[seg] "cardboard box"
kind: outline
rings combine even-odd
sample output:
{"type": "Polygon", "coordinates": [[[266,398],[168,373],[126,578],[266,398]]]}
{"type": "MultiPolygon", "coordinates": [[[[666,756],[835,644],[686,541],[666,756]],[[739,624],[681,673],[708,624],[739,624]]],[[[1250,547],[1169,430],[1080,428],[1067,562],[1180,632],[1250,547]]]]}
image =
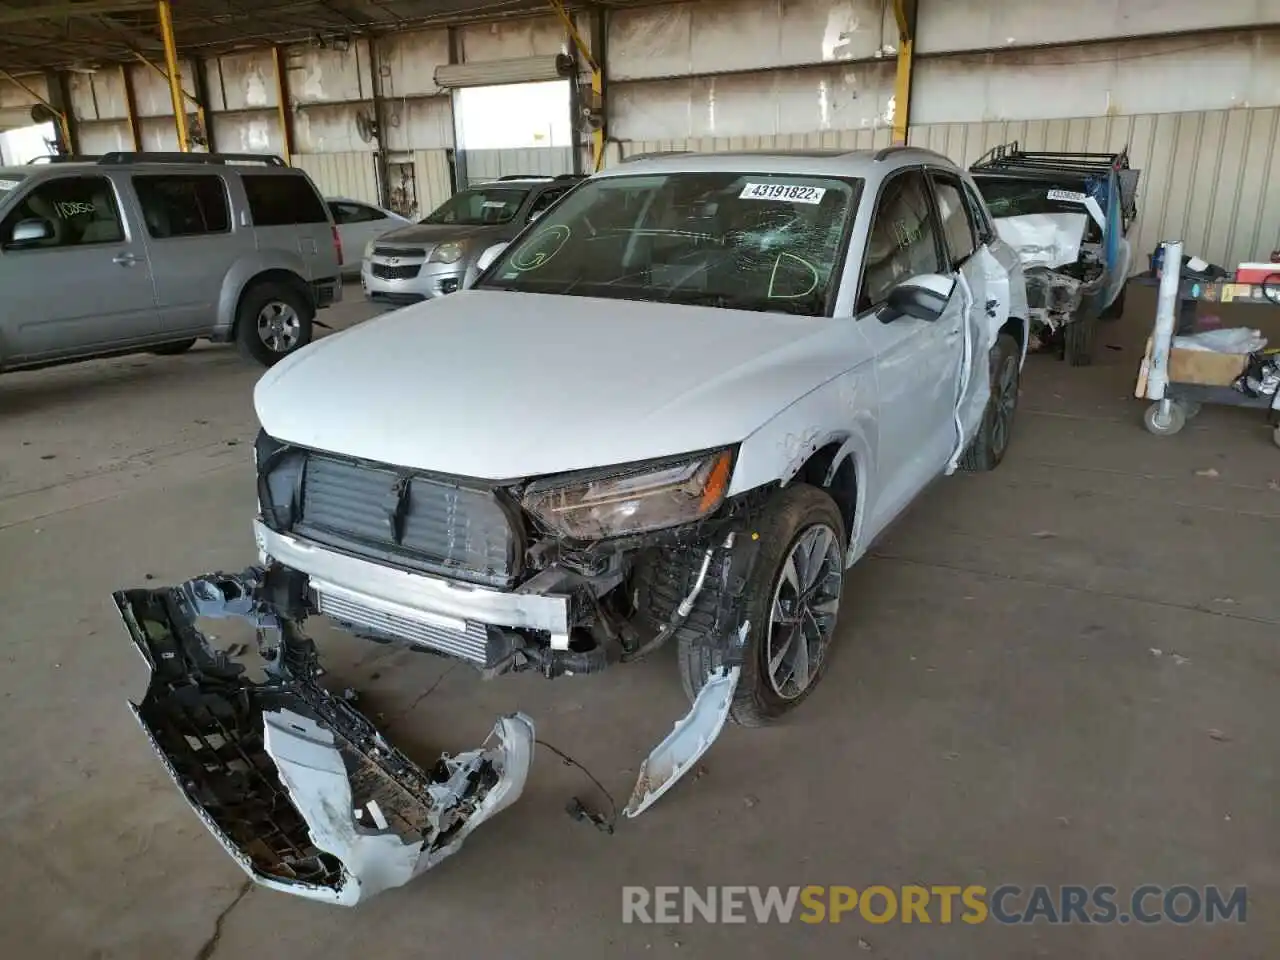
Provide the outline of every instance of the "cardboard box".
{"type": "Polygon", "coordinates": [[[1168,376],[1170,382],[1217,386],[1229,386],[1245,371],[1248,361],[1248,355],[1219,353],[1208,351],[1191,350],[1172,348],[1169,355],[1168,376]]]}

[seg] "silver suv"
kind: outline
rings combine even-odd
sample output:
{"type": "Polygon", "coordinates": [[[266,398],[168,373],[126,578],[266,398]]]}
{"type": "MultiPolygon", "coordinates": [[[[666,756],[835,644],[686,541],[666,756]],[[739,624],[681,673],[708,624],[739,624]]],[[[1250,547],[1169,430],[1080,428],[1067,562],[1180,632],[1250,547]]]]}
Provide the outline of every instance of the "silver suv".
{"type": "Polygon", "coordinates": [[[451,197],[423,220],[382,235],[366,244],[360,279],[367,299],[398,307],[453,293],[468,285],[478,273],[477,262],[487,248],[512,240],[524,227],[547,211],[555,202],[583,179],[572,174],[554,177],[512,176],[476,185],[451,197]]]}
{"type": "Polygon", "coordinates": [[[217,342],[235,341],[244,354],[268,366],[311,341],[314,313],[340,299],[341,245],[326,206],[304,172],[286,167],[278,157],[257,155],[112,153],[90,161],[0,168],[0,370],[27,369],[129,352],[182,353],[202,337],[217,342]]]}

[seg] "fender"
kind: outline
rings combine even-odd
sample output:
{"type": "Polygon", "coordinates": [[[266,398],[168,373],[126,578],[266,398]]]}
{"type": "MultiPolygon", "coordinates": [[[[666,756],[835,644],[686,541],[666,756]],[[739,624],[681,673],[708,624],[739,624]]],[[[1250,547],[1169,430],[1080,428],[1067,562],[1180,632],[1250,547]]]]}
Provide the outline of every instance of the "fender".
{"type": "Polygon", "coordinates": [[[306,262],[297,254],[282,250],[259,250],[238,259],[226,273],[219,297],[216,322],[214,327],[213,340],[225,340],[230,338],[236,317],[236,311],[244,290],[255,277],[267,271],[280,270],[293,274],[305,285],[309,286],[307,279],[309,272],[306,262]]]}
{"type": "Polygon", "coordinates": [[[860,555],[869,529],[866,519],[877,489],[876,462],[878,399],[877,384],[872,365],[868,360],[801,397],[753,432],[741,443],[730,491],[731,495],[772,483],[789,484],[813,454],[832,443],[840,446],[824,480],[829,483],[844,462],[851,459],[855,472],[857,500],[846,563],[850,564],[860,555]]]}

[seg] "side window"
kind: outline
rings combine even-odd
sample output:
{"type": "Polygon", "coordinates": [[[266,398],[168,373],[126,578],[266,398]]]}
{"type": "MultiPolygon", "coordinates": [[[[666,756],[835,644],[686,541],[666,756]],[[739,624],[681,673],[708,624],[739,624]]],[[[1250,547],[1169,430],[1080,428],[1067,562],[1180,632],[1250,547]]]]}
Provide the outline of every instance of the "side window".
{"type": "Polygon", "coordinates": [[[546,210],[567,191],[567,188],[559,188],[545,191],[537,197],[530,208],[529,215],[531,217],[546,210]]]}
{"type": "Polygon", "coordinates": [[[996,238],[997,234],[984,203],[977,191],[967,183],[964,183],[964,190],[967,202],[981,243],[990,243],[996,238]]]}
{"type": "Polygon", "coordinates": [[[241,177],[255,228],[327,222],[329,218],[325,208],[308,179],[296,173],[251,174],[245,172],[241,177]]]}
{"type": "Polygon", "coordinates": [[[973,254],[977,245],[977,235],[960,181],[955,177],[934,173],[932,178],[936,194],[943,231],[952,268],[957,268],[973,254]]]}
{"type": "Polygon", "coordinates": [[[11,211],[0,226],[0,242],[7,248],[37,249],[123,242],[125,234],[113,187],[105,177],[81,176],[55,179],[39,184],[11,211]],[[14,230],[21,222],[42,221],[47,227],[44,238],[14,241],[14,230]]]}
{"type": "Polygon", "coordinates": [[[386,219],[386,216],[381,210],[362,204],[346,204],[350,211],[351,218],[351,222],[371,222],[386,219]]]}
{"type": "Polygon", "coordinates": [[[336,224],[346,224],[368,222],[386,219],[386,215],[378,209],[362,204],[343,202],[330,202],[329,206],[336,224]]]}
{"type": "Polygon", "coordinates": [[[868,237],[862,288],[858,309],[860,313],[884,302],[889,292],[897,285],[915,276],[948,272],[939,255],[937,223],[930,204],[928,188],[922,171],[912,170],[896,176],[885,185],[880,195],[868,237]]]}
{"type": "Polygon", "coordinates": [[[225,233],[230,232],[230,212],[225,183],[220,176],[207,174],[184,175],[136,175],[133,180],[149,235],[158,239],[225,233]]]}

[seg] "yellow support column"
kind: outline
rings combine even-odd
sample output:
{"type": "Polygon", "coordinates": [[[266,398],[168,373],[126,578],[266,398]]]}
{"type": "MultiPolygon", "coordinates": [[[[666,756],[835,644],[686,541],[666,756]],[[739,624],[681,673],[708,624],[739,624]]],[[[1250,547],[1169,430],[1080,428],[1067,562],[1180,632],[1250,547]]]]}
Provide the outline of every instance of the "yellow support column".
{"type": "Polygon", "coordinates": [[[162,39],[179,146],[179,150],[185,152],[190,148],[185,105],[173,28],[171,5],[169,0],[158,0],[157,6],[162,39]]]}
{"type": "Polygon", "coordinates": [[[894,0],[893,6],[899,34],[894,100],[893,127],[893,143],[903,145],[907,143],[909,127],[911,84],[914,38],[917,14],[917,0],[894,0]]]}

